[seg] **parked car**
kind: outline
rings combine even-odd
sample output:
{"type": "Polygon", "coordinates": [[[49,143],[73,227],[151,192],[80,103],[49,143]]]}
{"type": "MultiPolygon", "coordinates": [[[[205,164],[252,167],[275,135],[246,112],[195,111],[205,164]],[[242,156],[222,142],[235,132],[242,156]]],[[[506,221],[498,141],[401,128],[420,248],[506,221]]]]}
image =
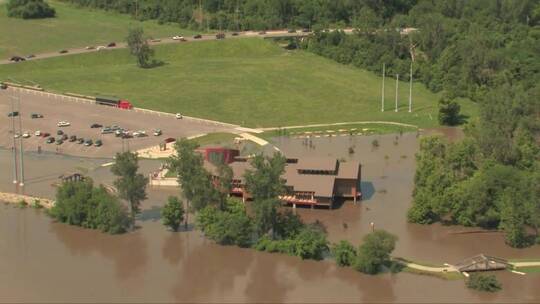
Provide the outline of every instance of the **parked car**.
{"type": "Polygon", "coordinates": [[[101,130],[101,134],[109,134],[114,132],[110,127],[106,127],[101,130]]]}
{"type": "Polygon", "coordinates": [[[75,142],[77,139],[78,138],[74,135],[73,135],[69,137],[69,142],[75,142]]]}
{"type": "Polygon", "coordinates": [[[70,123],[66,121],[61,121],[57,123],[57,126],[60,127],[65,127],[70,126],[70,123]]]}
{"type": "Polygon", "coordinates": [[[85,138],[78,138],[76,142],[78,143],[76,144],[83,144],[85,140],[83,139],[85,138]]]}
{"type": "Polygon", "coordinates": [[[14,136],[14,138],[18,138],[22,136],[18,133],[15,133],[14,136]]]}
{"type": "Polygon", "coordinates": [[[116,47],[116,43],[115,42],[111,42],[106,46],[109,47],[116,47]]]}
{"type": "Polygon", "coordinates": [[[202,35],[200,34],[196,34],[198,35],[194,35],[193,38],[196,39],[201,39],[202,37],[202,35]]]}
{"type": "Polygon", "coordinates": [[[101,144],[103,144],[101,140],[96,140],[94,144],[94,146],[99,147],[103,145],[101,144]]]}
{"type": "Polygon", "coordinates": [[[185,38],[182,36],[176,35],[178,36],[173,36],[172,39],[175,40],[181,40],[185,38]]]}
{"type": "Polygon", "coordinates": [[[232,35],[233,36],[237,36],[240,34],[237,32],[232,32],[231,36],[232,35]]]}
{"type": "Polygon", "coordinates": [[[61,139],[57,139],[56,141],[56,145],[60,145],[63,144],[63,140],[61,139]]]}
{"type": "Polygon", "coordinates": [[[8,117],[15,117],[19,115],[19,112],[17,111],[12,112],[8,113],[8,117]]]}
{"type": "Polygon", "coordinates": [[[177,140],[174,138],[167,138],[163,141],[166,143],[169,143],[174,142],[177,140]]]}
{"type": "Polygon", "coordinates": [[[61,137],[61,140],[66,141],[64,140],[68,140],[68,138],[69,138],[67,134],[63,134],[61,137]]]}
{"type": "Polygon", "coordinates": [[[14,62],[25,61],[25,58],[24,58],[20,56],[12,56],[9,60],[14,62]]]}
{"type": "Polygon", "coordinates": [[[175,117],[177,118],[175,119],[182,119],[183,117],[180,113],[176,113],[175,117]]]}
{"type": "Polygon", "coordinates": [[[92,50],[96,48],[93,46],[88,46],[84,48],[87,50],[92,50]]]}
{"type": "Polygon", "coordinates": [[[58,130],[57,133],[57,135],[62,135],[65,133],[61,130],[58,130]]]}
{"type": "Polygon", "coordinates": [[[34,135],[37,137],[41,137],[42,134],[41,131],[37,130],[38,131],[35,131],[34,135]]]}
{"type": "Polygon", "coordinates": [[[46,141],[47,144],[50,144],[55,142],[55,138],[53,137],[48,137],[46,141]]]}
{"type": "Polygon", "coordinates": [[[32,113],[31,116],[32,119],[43,118],[43,115],[38,113],[32,113]]]}
{"type": "Polygon", "coordinates": [[[111,129],[111,130],[115,131],[121,129],[119,126],[115,125],[114,125],[110,127],[111,129]]]}
{"type": "Polygon", "coordinates": [[[107,48],[104,46],[99,46],[95,49],[98,51],[105,49],[107,48]]]}
{"type": "Polygon", "coordinates": [[[29,132],[24,132],[22,135],[23,138],[29,138],[31,136],[29,132]]]}
{"type": "Polygon", "coordinates": [[[121,137],[125,132],[126,134],[126,130],[120,129],[119,129],[115,131],[115,137],[121,137]]]}
{"type": "Polygon", "coordinates": [[[62,54],[68,53],[68,50],[62,49],[64,50],[60,50],[59,53],[62,54]]]}
{"type": "Polygon", "coordinates": [[[138,130],[140,131],[133,132],[133,136],[136,137],[143,137],[147,136],[145,131],[143,130],[138,130]]]}
{"type": "Polygon", "coordinates": [[[157,130],[154,130],[153,134],[154,136],[158,136],[162,135],[162,131],[159,129],[155,129],[157,130]]]}
{"type": "Polygon", "coordinates": [[[47,132],[43,133],[42,132],[41,137],[46,138],[50,136],[50,133],[45,133],[47,132]]]}
{"type": "Polygon", "coordinates": [[[84,142],[84,146],[91,146],[93,143],[94,142],[90,139],[89,139],[84,142]]]}
{"type": "Polygon", "coordinates": [[[35,57],[35,55],[34,54],[30,54],[25,57],[28,59],[30,59],[35,57]]]}
{"type": "Polygon", "coordinates": [[[122,139],[126,139],[133,138],[133,135],[127,132],[124,132],[121,137],[122,139]]]}
{"type": "Polygon", "coordinates": [[[102,125],[97,123],[93,123],[90,127],[91,128],[101,128],[102,126],[102,125]]]}

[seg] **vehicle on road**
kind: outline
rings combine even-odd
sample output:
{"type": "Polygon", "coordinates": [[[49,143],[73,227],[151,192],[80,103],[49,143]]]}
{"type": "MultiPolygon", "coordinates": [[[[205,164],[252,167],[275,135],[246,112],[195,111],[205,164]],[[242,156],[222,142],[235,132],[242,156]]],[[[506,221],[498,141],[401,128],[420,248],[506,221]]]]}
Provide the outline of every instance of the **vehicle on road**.
{"type": "Polygon", "coordinates": [[[102,125],[97,123],[93,123],[90,127],[91,128],[102,128],[103,126],[102,125]]]}
{"type": "Polygon", "coordinates": [[[85,140],[83,139],[85,138],[78,138],[76,142],[78,143],[76,144],[83,144],[85,140]]]}
{"type": "Polygon", "coordinates": [[[161,42],[161,39],[151,39],[150,42],[155,42],[153,43],[160,42],[161,42]]]}
{"type": "Polygon", "coordinates": [[[12,56],[9,60],[14,62],[25,61],[25,58],[24,58],[20,56],[12,56]]]}
{"type": "Polygon", "coordinates": [[[193,38],[194,39],[201,39],[202,37],[202,35],[200,34],[196,34],[198,35],[194,35],[193,38]]]}
{"type": "Polygon", "coordinates": [[[69,137],[69,142],[75,142],[77,139],[78,138],[74,135],[73,135],[69,137]]]}
{"type": "Polygon", "coordinates": [[[41,131],[37,130],[36,132],[35,130],[34,136],[39,137],[43,136],[42,135],[41,131]]]}
{"type": "Polygon", "coordinates": [[[182,119],[183,117],[180,113],[176,113],[175,117],[177,118],[175,119],[182,119]]]}
{"type": "Polygon", "coordinates": [[[311,31],[307,28],[303,28],[305,29],[302,29],[302,32],[306,33],[311,31]]]}
{"type": "Polygon", "coordinates": [[[84,146],[91,146],[93,143],[94,142],[90,139],[89,139],[84,142],[84,146]]]}
{"type": "Polygon", "coordinates": [[[112,47],[116,47],[116,43],[114,42],[110,42],[107,46],[107,47],[112,48],[112,47]]]}
{"type": "Polygon", "coordinates": [[[43,115],[38,113],[32,113],[31,116],[32,119],[43,118],[43,115]]]}
{"type": "Polygon", "coordinates": [[[156,136],[160,136],[162,135],[162,131],[160,129],[156,129],[155,131],[154,129],[153,135],[156,136]]]}
{"type": "Polygon", "coordinates": [[[99,46],[95,49],[98,51],[106,49],[106,47],[104,46],[99,46]]]}
{"type": "Polygon", "coordinates": [[[96,103],[100,105],[104,105],[111,106],[123,109],[131,109],[134,107],[133,106],[129,101],[120,99],[116,97],[101,96],[97,96],[96,99],[96,103]]]}
{"type": "Polygon", "coordinates": [[[59,53],[62,54],[68,53],[68,50],[62,49],[64,50],[60,50],[59,53]]]}
{"type": "Polygon", "coordinates": [[[8,117],[15,117],[19,115],[19,112],[17,111],[12,112],[8,113],[8,117]]]}
{"type": "Polygon", "coordinates": [[[225,33],[219,33],[217,34],[216,35],[216,39],[225,39],[225,33]]]}
{"type": "Polygon", "coordinates": [[[172,39],[174,40],[178,40],[179,41],[185,38],[182,36],[176,35],[178,36],[173,36],[172,39]]]}
{"type": "Polygon", "coordinates": [[[57,139],[56,141],[56,145],[60,145],[63,144],[63,140],[61,139],[57,139]]]}
{"type": "Polygon", "coordinates": [[[60,127],[65,127],[70,126],[70,123],[66,121],[61,121],[57,123],[57,126],[60,127]]]}
{"type": "Polygon", "coordinates": [[[93,46],[86,46],[85,49],[88,50],[92,50],[96,48],[93,46]]]}
{"type": "Polygon", "coordinates": [[[46,141],[47,144],[50,144],[55,142],[55,138],[53,137],[48,137],[46,141]]]}
{"type": "Polygon", "coordinates": [[[94,144],[94,146],[99,147],[103,145],[101,144],[103,144],[101,140],[96,140],[94,144]]]}
{"type": "Polygon", "coordinates": [[[36,57],[34,54],[30,54],[25,57],[28,59],[30,59],[36,57]]]}
{"type": "Polygon", "coordinates": [[[257,34],[261,35],[265,35],[266,33],[266,31],[261,31],[257,34]]]}
{"type": "Polygon", "coordinates": [[[24,132],[22,136],[24,138],[29,138],[31,136],[29,132],[24,132]]]}
{"type": "Polygon", "coordinates": [[[294,29],[288,29],[288,31],[286,32],[291,33],[296,33],[296,30],[294,29]]]}
{"type": "Polygon", "coordinates": [[[57,135],[62,135],[65,133],[61,130],[57,130],[57,135]]]}
{"type": "Polygon", "coordinates": [[[46,138],[50,136],[50,133],[44,132],[46,133],[42,133],[41,136],[41,137],[46,138]]]}
{"type": "Polygon", "coordinates": [[[234,36],[238,36],[240,34],[238,32],[234,32],[230,35],[234,36]]]}

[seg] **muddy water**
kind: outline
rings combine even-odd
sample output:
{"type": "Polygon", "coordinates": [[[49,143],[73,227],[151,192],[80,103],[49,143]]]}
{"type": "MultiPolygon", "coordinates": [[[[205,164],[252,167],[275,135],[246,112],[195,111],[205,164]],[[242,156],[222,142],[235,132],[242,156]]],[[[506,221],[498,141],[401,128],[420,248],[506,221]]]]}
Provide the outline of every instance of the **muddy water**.
{"type": "MultiPolygon", "coordinates": [[[[435,278],[408,274],[367,276],[349,269],[336,268],[331,262],[302,261],[294,257],[256,252],[252,250],[218,246],[206,240],[197,231],[167,232],[159,221],[159,210],[168,195],[175,194],[176,190],[151,189],[135,232],[119,236],[113,236],[53,222],[40,211],[0,205],[0,302],[165,302],[389,302],[540,302],[540,275],[520,276],[505,272],[497,274],[504,287],[503,291],[492,296],[467,290],[462,281],[446,281],[435,278]]],[[[457,227],[421,226],[406,224],[404,213],[410,203],[417,139],[415,134],[406,134],[394,145],[394,136],[379,136],[380,148],[371,151],[371,138],[326,138],[313,141],[315,149],[304,148],[300,140],[284,139],[278,141],[279,146],[289,154],[298,153],[360,159],[363,165],[363,188],[365,200],[357,205],[347,202],[334,211],[297,209],[306,220],[320,219],[326,224],[331,240],[347,239],[357,243],[369,228],[369,222],[375,222],[376,228],[384,228],[400,236],[396,254],[428,262],[454,261],[479,252],[507,257],[540,256],[538,248],[515,250],[505,247],[502,236],[494,234],[452,234],[466,229],[457,227]],[[355,155],[349,156],[347,150],[350,144],[355,145],[355,155]],[[349,228],[343,228],[344,221],[349,228]]],[[[28,172],[27,193],[52,197],[55,191],[49,186],[55,179],[54,175],[77,167],[85,168],[94,179],[106,183],[113,181],[108,168],[97,168],[106,161],[62,157],[54,155],[27,156],[28,172]]],[[[12,189],[10,171],[4,170],[0,175],[0,192],[12,189]]],[[[10,163],[9,151],[0,151],[0,164],[3,169],[10,163]]],[[[141,166],[146,173],[160,165],[155,161],[142,161],[141,166]]]]}

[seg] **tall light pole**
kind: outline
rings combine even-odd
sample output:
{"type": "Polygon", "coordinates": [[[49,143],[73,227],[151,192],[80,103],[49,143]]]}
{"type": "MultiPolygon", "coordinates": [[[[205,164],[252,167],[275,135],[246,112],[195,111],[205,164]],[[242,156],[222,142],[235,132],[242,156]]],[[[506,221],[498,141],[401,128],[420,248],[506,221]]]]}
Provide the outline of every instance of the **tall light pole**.
{"type": "Polygon", "coordinates": [[[12,128],[13,148],[13,184],[17,184],[18,183],[17,156],[16,140],[15,135],[15,117],[14,115],[15,111],[14,102],[16,98],[12,96],[9,96],[11,100],[11,112],[12,128]]]}
{"type": "Polygon", "coordinates": [[[412,62],[411,60],[410,69],[410,81],[409,98],[409,109],[408,111],[409,113],[412,112],[412,83],[413,79],[412,68],[412,62]]]}
{"type": "Polygon", "coordinates": [[[382,83],[382,90],[381,107],[381,112],[384,112],[384,102],[385,84],[385,63],[383,63],[383,67],[382,78],[383,76],[382,83]]]}
{"type": "Polygon", "coordinates": [[[19,139],[20,147],[20,177],[19,186],[23,187],[24,185],[24,161],[23,148],[22,125],[21,110],[20,95],[18,96],[19,124],[19,134],[21,135],[19,139]]]}
{"type": "Polygon", "coordinates": [[[398,112],[398,94],[399,78],[399,74],[396,74],[396,84],[395,101],[395,112],[398,112]]]}

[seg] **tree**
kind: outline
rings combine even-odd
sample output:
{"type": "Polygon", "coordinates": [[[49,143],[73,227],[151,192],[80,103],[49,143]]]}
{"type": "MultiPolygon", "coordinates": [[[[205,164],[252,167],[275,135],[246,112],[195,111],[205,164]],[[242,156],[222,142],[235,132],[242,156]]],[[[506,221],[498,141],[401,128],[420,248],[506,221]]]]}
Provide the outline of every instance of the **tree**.
{"type": "Polygon", "coordinates": [[[322,231],[318,225],[307,225],[306,227],[302,228],[298,234],[294,239],[295,255],[300,257],[303,259],[312,259],[319,260],[323,259],[324,253],[328,251],[328,242],[326,238],[326,235],[323,230],[322,231]]]}
{"type": "Polygon", "coordinates": [[[357,257],[354,266],[356,270],[369,274],[375,274],[381,271],[382,266],[390,264],[390,255],[394,250],[397,237],[383,230],[379,230],[365,236],[362,244],[359,248],[357,257]]]}
{"type": "Polygon", "coordinates": [[[162,210],[161,215],[163,219],[163,224],[168,227],[172,229],[173,231],[177,231],[180,225],[184,218],[184,214],[185,212],[183,207],[183,203],[175,196],[169,196],[168,201],[162,210]]]}
{"type": "Polygon", "coordinates": [[[150,48],[146,39],[144,36],[144,32],[142,27],[136,27],[134,28],[130,28],[128,34],[127,39],[127,43],[131,54],[137,58],[137,63],[139,67],[145,68],[150,66],[150,61],[154,54],[154,50],[150,48]]]}
{"type": "Polygon", "coordinates": [[[231,167],[226,164],[220,164],[218,167],[218,182],[217,188],[220,195],[220,209],[223,209],[226,201],[231,192],[232,187],[233,173],[231,167]]]}
{"type": "Polygon", "coordinates": [[[253,201],[252,207],[253,205],[254,217],[255,229],[259,236],[261,236],[269,232],[273,238],[275,234],[275,229],[277,222],[277,217],[278,213],[277,209],[280,204],[280,201],[276,199],[268,199],[264,200],[253,201]]]}
{"type": "Polygon", "coordinates": [[[445,125],[452,126],[460,124],[460,106],[456,101],[443,97],[439,101],[439,114],[438,118],[441,125],[445,125]]]}
{"type": "Polygon", "coordinates": [[[6,6],[8,16],[13,17],[25,19],[31,19],[46,18],[55,17],[56,12],[54,8],[50,7],[47,3],[42,0],[9,0],[6,6]]]}
{"type": "Polygon", "coordinates": [[[261,201],[269,199],[275,199],[284,192],[285,181],[281,176],[285,171],[286,157],[277,152],[271,157],[265,157],[261,154],[256,155],[251,161],[251,164],[255,170],[247,170],[244,177],[245,177],[246,188],[252,196],[254,201],[261,201]]]}
{"type": "Polygon", "coordinates": [[[331,250],[332,254],[336,260],[336,264],[341,267],[350,266],[354,263],[357,254],[355,248],[347,241],[343,240],[333,246],[331,250]]]}
{"type": "Polygon", "coordinates": [[[499,283],[494,275],[487,275],[476,273],[472,273],[467,281],[466,286],[471,289],[482,291],[490,292],[494,292],[498,291],[502,289],[502,285],[499,283]]]}
{"type": "Polygon", "coordinates": [[[123,199],[129,202],[132,219],[134,219],[136,214],[140,213],[140,203],[147,198],[146,191],[146,187],[148,183],[148,178],[143,175],[144,174],[137,173],[139,167],[138,164],[138,158],[137,153],[128,152],[118,153],[116,155],[115,162],[111,168],[111,172],[118,177],[114,182],[115,187],[118,188],[119,196],[123,199]]]}

